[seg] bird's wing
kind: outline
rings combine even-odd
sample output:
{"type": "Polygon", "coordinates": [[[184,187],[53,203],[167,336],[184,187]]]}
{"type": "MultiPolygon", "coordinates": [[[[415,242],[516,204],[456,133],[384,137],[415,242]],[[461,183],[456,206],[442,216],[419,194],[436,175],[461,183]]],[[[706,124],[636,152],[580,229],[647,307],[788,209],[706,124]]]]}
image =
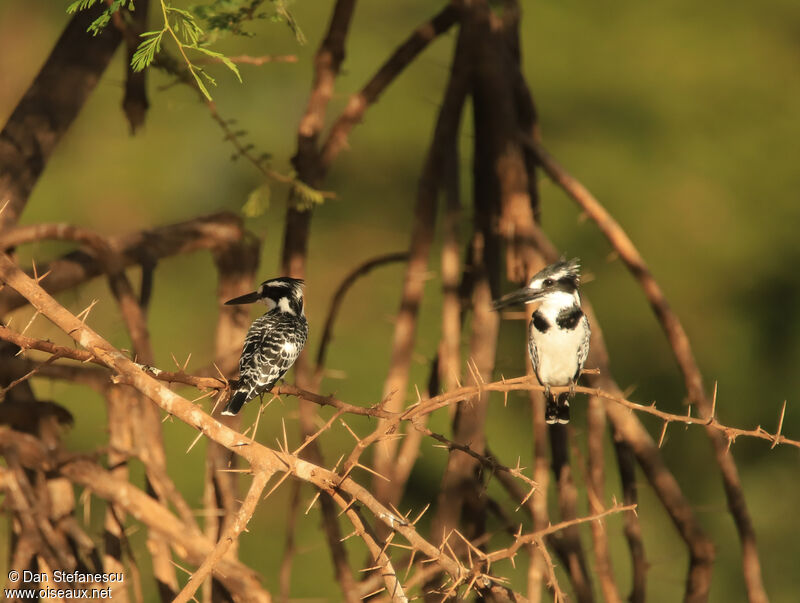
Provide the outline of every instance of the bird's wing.
{"type": "Polygon", "coordinates": [[[585,327],[584,332],[584,336],[578,351],[578,362],[576,374],[574,380],[577,381],[580,375],[589,352],[591,331],[588,320],[588,319],[584,313],[582,320],[585,327]]]}
{"type": "Polygon", "coordinates": [[[528,346],[529,356],[532,364],[533,370],[536,375],[537,379],[541,382],[538,371],[539,364],[538,349],[535,343],[533,330],[535,328],[532,320],[529,325],[528,346]]]}
{"type": "Polygon", "coordinates": [[[304,320],[267,314],[254,322],[246,338],[240,364],[240,387],[248,387],[256,391],[264,391],[271,388],[277,380],[281,378],[294,363],[302,350],[307,336],[307,325],[304,320]]]}

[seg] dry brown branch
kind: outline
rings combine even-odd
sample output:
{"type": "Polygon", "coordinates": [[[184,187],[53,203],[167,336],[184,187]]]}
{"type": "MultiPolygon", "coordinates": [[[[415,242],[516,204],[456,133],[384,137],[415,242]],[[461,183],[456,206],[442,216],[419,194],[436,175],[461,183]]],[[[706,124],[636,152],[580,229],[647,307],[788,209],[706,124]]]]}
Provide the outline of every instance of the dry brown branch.
{"type": "Polygon", "coordinates": [[[399,252],[382,255],[372,258],[359,265],[346,275],[337,288],[332,298],[326,320],[324,324],[317,355],[313,383],[316,390],[320,386],[324,369],[327,349],[333,337],[333,328],[339,309],[346,294],[358,279],[378,267],[407,260],[408,254],[404,252],[399,252]]]}
{"type": "MultiPolygon", "coordinates": [[[[128,481],[128,459],[133,449],[133,433],[128,419],[135,411],[135,391],[124,386],[113,386],[106,389],[107,410],[109,435],[109,448],[108,459],[109,473],[117,480],[128,481]]],[[[106,509],[104,521],[104,546],[103,567],[105,572],[124,572],[123,549],[125,511],[121,506],[109,504],[106,509]]],[[[113,586],[113,594],[125,603],[128,601],[128,593],[124,583],[113,586]]]]}
{"type": "Polygon", "coordinates": [[[37,554],[42,555],[49,565],[54,568],[65,568],[69,570],[75,570],[77,562],[63,534],[56,530],[52,524],[46,507],[47,501],[34,493],[34,487],[21,467],[21,462],[14,450],[8,454],[4,454],[9,467],[4,480],[6,490],[9,495],[11,504],[24,529],[24,533],[32,537],[36,545],[37,554]]]}
{"type": "MultiPolygon", "coordinates": [[[[73,241],[86,245],[100,262],[108,276],[111,290],[118,302],[123,320],[131,337],[134,354],[140,361],[149,364],[153,363],[154,359],[143,309],[124,271],[122,258],[103,237],[88,229],[68,224],[39,224],[15,229],[0,236],[0,248],[5,249],[34,241],[53,239],[73,241]]],[[[147,469],[148,489],[151,493],[165,490],[154,482],[153,474],[162,477],[166,476],[166,459],[161,432],[161,423],[156,410],[146,401],[134,398],[136,410],[121,416],[116,424],[110,425],[110,431],[132,429],[136,443],[145,458],[147,469]]],[[[153,561],[154,570],[163,600],[170,599],[177,590],[177,581],[169,553],[169,545],[160,538],[149,533],[148,538],[153,561]]]]}
{"type": "MultiPolygon", "coordinates": [[[[260,249],[259,241],[248,232],[241,240],[215,249],[212,253],[217,273],[217,296],[218,312],[214,340],[214,374],[227,379],[236,376],[241,347],[250,324],[249,307],[240,305],[226,306],[224,302],[252,290],[259,263],[260,249]]],[[[236,466],[236,454],[210,441],[206,450],[203,499],[206,516],[204,523],[204,532],[213,541],[220,539],[233,519],[237,508],[237,474],[228,470],[236,466]]],[[[240,429],[241,417],[221,417],[222,403],[217,403],[211,415],[233,429],[240,429]]],[[[221,583],[212,579],[203,592],[206,600],[225,597],[226,593],[221,592],[221,583]]],[[[235,558],[238,546],[234,541],[227,553],[235,558]]]]}
{"type": "Polygon", "coordinates": [[[110,384],[108,371],[88,366],[70,365],[58,363],[50,364],[18,356],[13,358],[5,359],[0,367],[0,379],[5,380],[7,375],[23,374],[36,368],[38,377],[58,380],[62,380],[89,387],[102,394],[110,384]]]}
{"type": "MultiPolygon", "coordinates": [[[[257,66],[261,66],[270,63],[297,63],[298,59],[297,55],[290,54],[288,55],[262,55],[258,56],[242,55],[227,56],[226,59],[236,64],[243,64],[257,66]]],[[[203,57],[195,60],[195,62],[200,64],[213,63],[222,63],[221,59],[214,57],[203,57]]]]}
{"type": "MultiPolygon", "coordinates": [[[[538,141],[528,138],[524,141],[533,151],[549,177],[566,191],[595,222],[617,252],[641,287],[667,337],[684,378],[690,404],[696,405],[703,416],[713,416],[713,409],[704,389],[702,376],[693,354],[688,336],[676,314],[672,311],[661,288],[653,276],[641,255],[620,225],[586,188],[559,165],[538,141]]],[[[735,462],[732,455],[728,454],[729,441],[709,424],[706,430],[714,448],[716,462],[720,468],[729,508],[737,528],[742,547],[742,558],[743,570],[749,598],[752,603],[764,603],[768,600],[763,584],[755,534],[735,462]]]]}
{"type": "MultiPolygon", "coordinates": [[[[322,406],[329,406],[345,413],[384,419],[393,422],[375,438],[385,435],[402,422],[414,422],[423,416],[450,405],[460,403],[482,391],[501,392],[521,391],[542,392],[543,388],[531,375],[494,382],[465,386],[432,397],[410,407],[400,413],[393,413],[383,410],[381,403],[367,407],[344,402],[332,396],[323,396],[291,385],[282,385],[275,390],[276,394],[295,396],[322,406]]],[[[654,416],[667,423],[674,422],[686,425],[708,426],[722,433],[733,443],[738,437],[751,437],[769,442],[773,445],[786,445],[800,449],[800,440],[790,438],[777,431],[773,433],[759,426],[751,430],[725,425],[715,418],[711,420],[661,411],[653,404],[643,404],[626,399],[613,384],[610,390],[594,387],[576,386],[575,392],[597,397],[625,408],[654,416]]],[[[0,339],[12,342],[26,349],[36,349],[80,361],[106,366],[101,358],[83,350],[69,348],[17,334],[6,327],[0,326],[0,339]]],[[[152,378],[169,383],[180,383],[204,389],[223,389],[227,386],[219,378],[201,377],[146,367],[142,367],[152,378]]],[[[49,367],[38,369],[39,375],[50,376],[50,371],[56,374],[69,367],[56,364],[49,367]]],[[[117,375],[112,378],[116,383],[131,383],[125,375],[117,375]]],[[[34,368],[42,364],[27,360],[22,366],[34,368]]],[[[98,371],[89,373],[87,378],[94,383],[94,377],[103,374],[98,371]]],[[[782,410],[776,417],[776,424],[780,425],[785,409],[782,405],[782,410]]],[[[553,386],[552,390],[555,394],[568,389],[553,386]]],[[[72,379],[75,373],[65,370],[65,378],[72,379]]]]}
{"type": "Polygon", "coordinates": [[[139,35],[148,30],[147,26],[149,7],[149,3],[145,2],[133,11],[116,12],[112,17],[115,27],[123,33],[127,54],[127,61],[125,67],[125,90],[122,105],[132,136],[144,123],[149,104],[146,88],[147,70],[138,71],[134,70],[131,64],[140,39],[139,35]],[[124,31],[118,26],[122,23],[130,24],[124,31]],[[128,27],[132,35],[125,35],[128,27]]]}
{"type": "MultiPolygon", "coordinates": [[[[28,468],[55,471],[77,484],[89,489],[95,494],[123,508],[130,515],[153,530],[157,531],[172,544],[176,553],[197,566],[212,552],[214,545],[198,531],[190,529],[164,506],[128,482],[116,479],[110,473],[94,463],[74,456],[54,455],[44,447],[39,440],[31,436],[13,431],[5,427],[0,427],[0,448],[4,456],[17,453],[21,463],[28,468]]],[[[215,565],[214,572],[231,592],[247,601],[260,602],[269,602],[269,595],[261,586],[254,572],[240,563],[223,558],[215,565]]]]}
{"type": "MultiPolygon", "coordinates": [[[[552,470],[556,482],[560,515],[563,521],[571,521],[577,517],[577,501],[578,495],[569,458],[568,427],[564,425],[551,425],[548,430],[550,438],[552,470]]],[[[559,547],[563,552],[573,587],[575,591],[577,600],[588,603],[594,601],[594,597],[591,580],[578,530],[575,526],[569,526],[560,532],[562,537],[559,547]]]]}
{"type": "MultiPolygon", "coordinates": [[[[223,212],[153,229],[107,239],[108,244],[121,258],[123,268],[138,264],[149,265],[163,258],[204,249],[216,249],[241,240],[244,233],[240,218],[231,213],[223,212]]],[[[83,251],[75,251],[47,264],[39,264],[39,274],[49,274],[42,282],[44,290],[52,294],[71,288],[104,273],[106,266],[102,260],[83,251]]],[[[28,303],[14,291],[7,288],[0,291],[0,316],[28,303]]],[[[32,240],[32,236],[24,233],[36,232],[37,224],[29,227],[20,227],[11,232],[4,233],[4,237],[24,236],[28,240],[32,240]]]]}
{"type": "Polygon", "coordinates": [[[0,178],[0,205],[5,207],[0,214],[0,231],[4,231],[17,222],[35,185],[46,166],[51,155],[94,89],[121,40],[119,33],[113,28],[106,28],[99,36],[86,36],[86,29],[99,14],[99,7],[90,10],[79,11],[72,17],[53,48],[47,60],[9,118],[0,135],[0,164],[3,168],[0,178]]]}
{"type": "Polygon", "coordinates": [[[282,558],[279,571],[280,599],[281,603],[288,603],[291,584],[291,572],[294,555],[296,550],[295,541],[295,530],[296,522],[300,505],[300,495],[302,482],[295,480],[292,483],[292,493],[289,499],[288,517],[286,523],[286,532],[284,550],[284,554],[282,558]]]}
{"type": "Polygon", "coordinates": [[[247,495],[240,508],[211,553],[206,557],[201,565],[192,575],[187,583],[174,599],[174,603],[185,603],[191,600],[202,582],[213,570],[215,566],[224,556],[233,543],[246,528],[255,511],[262,493],[271,474],[259,472],[255,474],[247,495]]]}
{"type": "MultiPolygon", "coordinates": [[[[589,397],[587,419],[588,426],[587,449],[587,476],[585,480],[590,512],[596,514],[602,510],[605,493],[604,438],[606,431],[606,416],[602,401],[595,397],[589,397]]],[[[612,568],[607,533],[607,526],[599,520],[591,524],[595,562],[595,568],[606,603],[621,603],[621,599],[612,568]]]]}
{"type": "Polygon", "coordinates": [[[536,531],[529,534],[520,535],[509,547],[486,555],[486,560],[492,564],[502,559],[512,559],[524,545],[532,543],[549,535],[565,529],[585,523],[600,520],[612,514],[626,512],[635,512],[636,508],[634,505],[621,505],[617,504],[612,507],[604,510],[602,512],[583,517],[579,517],[554,524],[542,530],[536,531]]]}
{"type": "MultiPolygon", "coordinates": [[[[287,453],[269,449],[229,429],[213,419],[192,403],[164,387],[60,305],[12,263],[7,256],[0,256],[0,279],[25,295],[32,305],[83,346],[91,349],[93,353],[132,385],[166,411],[247,460],[255,470],[288,472],[315,485],[346,507],[348,517],[354,522],[352,503],[341,498],[339,491],[355,498],[384,524],[400,534],[424,555],[437,563],[447,572],[454,576],[462,575],[463,569],[457,561],[427,541],[409,524],[399,521],[393,512],[377,500],[371,493],[348,477],[339,475],[287,453]]],[[[387,574],[387,581],[397,581],[387,574]]]]}
{"type": "Polygon", "coordinates": [[[384,91],[421,52],[437,37],[448,30],[455,22],[458,15],[455,6],[448,4],[440,12],[417,28],[393,53],[360,91],[351,97],[346,108],[333,124],[320,152],[321,163],[325,168],[329,167],[341,150],[347,146],[347,137],[352,130],[362,119],[367,108],[376,102],[384,91]]]}
{"type": "MultiPolygon", "coordinates": [[[[641,468],[688,548],[690,561],[687,575],[685,599],[692,601],[703,601],[707,599],[715,553],[713,544],[701,526],[690,503],[683,494],[679,484],[662,457],[657,445],[637,417],[622,405],[605,398],[606,412],[615,433],[632,449],[641,468]]],[[[599,368],[602,374],[588,376],[590,383],[601,387],[613,396],[621,397],[622,393],[610,375],[607,354],[601,330],[596,322],[590,305],[584,303],[585,309],[592,325],[592,340],[588,363],[599,368]]],[[[642,560],[634,557],[634,563],[642,560]]]]}
{"type": "MultiPolygon", "coordinates": [[[[646,584],[648,564],[645,554],[641,526],[635,514],[626,514],[624,521],[624,532],[630,553],[632,570],[632,581],[631,592],[627,599],[632,603],[644,603],[646,596],[646,584]]],[[[638,491],[635,472],[635,456],[631,446],[613,429],[613,439],[622,488],[624,504],[638,504],[638,491]]]]}
{"type": "MultiPolygon", "coordinates": [[[[441,186],[447,151],[456,139],[469,83],[469,65],[464,52],[459,52],[460,42],[456,48],[453,65],[441,107],[439,111],[433,137],[419,182],[409,246],[409,259],[406,269],[400,303],[396,318],[391,350],[390,366],[383,388],[383,399],[388,400],[387,409],[397,412],[403,407],[408,383],[408,373],[414,345],[417,314],[422,299],[431,243],[433,236],[438,194],[441,186]]],[[[375,492],[379,500],[392,502],[397,505],[400,489],[391,486],[397,443],[391,440],[383,442],[374,455],[374,467],[377,472],[389,476],[389,482],[374,481],[375,492]]],[[[377,429],[384,428],[383,420],[377,429]]]]}
{"type": "MultiPolygon", "coordinates": [[[[298,125],[297,150],[292,160],[298,179],[317,189],[325,175],[319,160],[318,139],[323,128],[327,106],[333,94],[335,81],[345,57],[346,41],[355,5],[355,0],[336,0],[325,38],[321,42],[314,59],[314,72],[311,91],[305,112],[298,125]]],[[[282,247],[281,272],[286,275],[300,278],[304,277],[311,217],[312,212],[296,207],[293,190],[288,200],[282,247]]],[[[300,365],[296,370],[304,370],[304,357],[300,357],[300,365]]]]}
{"type": "MultiPolygon", "coordinates": [[[[469,363],[469,368],[478,389],[477,395],[457,407],[453,422],[453,436],[456,444],[475,449],[482,458],[486,445],[485,426],[489,394],[481,391],[480,386],[489,379],[494,368],[496,344],[499,321],[497,314],[490,309],[492,296],[489,284],[487,260],[484,254],[483,237],[476,233],[473,239],[473,259],[472,263],[474,278],[469,363]]],[[[443,538],[458,526],[466,539],[473,541],[485,535],[486,509],[486,498],[479,468],[480,464],[474,457],[452,452],[453,447],[449,447],[451,451],[442,482],[436,513],[432,525],[433,538],[443,538]]],[[[462,447],[454,447],[459,452],[462,447]]]]}
{"type": "MultiPolygon", "coordinates": [[[[334,6],[327,32],[315,55],[313,83],[306,110],[298,126],[297,149],[293,162],[299,179],[317,189],[323,177],[323,171],[320,166],[317,141],[323,127],[327,106],[333,94],[334,84],[345,55],[346,40],[355,6],[355,0],[337,0],[334,6]]],[[[289,194],[285,224],[281,266],[283,274],[300,278],[305,274],[311,214],[310,208],[301,208],[294,202],[296,193],[293,188],[289,194]]],[[[346,599],[351,602],[353,595],[353,579],[347,561],[347,553],[341,542],[338,522],[328,493],[322,493],[322,512],[326,535],[338,582],[346,599]]],[[[301,427],[305,440],[310,443],[305,452],[311,459],[322,462],[322,455],[317,442],[309,440],[314,430],[313,410],[308,404],[300,401],[301,427]]],[[[303,353],[295,364],[295,379],[302,385],[312,383],[307,354],[303,353]]]]}
{"type": "MultiPolygon", "coordinates": [[[[319,495],[322,517],[323,527],[328,544],[335,573],[345,603],[358,603],[354,579],[350,565],[347,551],[342,542],[342,536],[334,501],[329,494],[324,492],[319,495]]],[[[315,432],[315,413],[311,404],[302,398],[299,402],[300,412],[300,422],[304,443],[295,454],[301,453],[313,463],[320,466],[324,463],[322,452],[316,439],[319,432],[315,432]]],[[[306,376],[297,374],[297,380],[303,384],[306,376]]],[[[326,428],[333,422],[329,421],[326,428]]]]}

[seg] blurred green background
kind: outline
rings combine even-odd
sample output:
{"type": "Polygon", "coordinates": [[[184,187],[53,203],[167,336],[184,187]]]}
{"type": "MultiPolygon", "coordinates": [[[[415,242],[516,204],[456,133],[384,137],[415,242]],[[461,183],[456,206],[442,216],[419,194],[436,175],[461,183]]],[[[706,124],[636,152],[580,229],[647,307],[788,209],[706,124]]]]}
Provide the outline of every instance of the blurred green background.
{"type": "MultiPolygon", "coordinates": [[[[743,3],[682,1],[593,3],[566,1],[525,2],[521,35],[525,70],[539,110],[544,140],[550,149],[614,214],[641,250],[689,333],[708,387],[719,381],[718,415],[724,424],[775,430],[782,400],[789,399],[783,433],[799,437],[800,336],[797,226],[800,222],[800,5],[794,0],[743,3]]],[[[113,235],[225,209],[237,211],[263,180],[251,165],[230,159],[233,150],[194,93],[151,70],[150,109],[144,130],[132,138],[121,110],[125,60],[119,51],[93,96],[57,150],[27,206],[21,223],[67,221],[113,235]]],[[[351,149],[338,158],[324,187],[339,195],[315,211],[307,279],[310,350],[315,351],[333,290],[351,267],[376,254],[405,249],[418,176],[430,137],[455,38],[453,32],[438,39],[393,85],[350,136],[351,149]]],[[[582,257],[587,283],[584,290],[595,306],[610,350],[614,375],[635,401],[657,401],[660,409],[684,413],[682,382],[666,342],[639,289],[596,229],[552,183],[541,179],[543,223],[550,238],[568,254],[582,257]]],[[[233,54],[297,54],[297,64],[242,65],[243,85],[222,67],[214,73],[220,85],[211,91],[223,118],[235,118],[258,150],[272,153],[275,167],[286,172],[310,86],[313,56],[333,3],[304,1],[291,6],[310,43],[300,47],[287,27],[267,22],[248,27],[257,37],[221,43],[220,49],[233,54]]],[[[733,447],[759,540],[765,583],[773,601],[797,601],[799,462],[798,450],[740,438],[733,447]]],[[[380,268],[354,287],[340,316],[322,390],[362,405],[378,401],[389,360],[390,322],[398,304],[402,267],[380,268]]],[[[149,320],[158,364],[166,368],[192,354],[190,369],[210,363],[216,307],[214,267],[207,253],[164,261],[158,268],[149,320]]],[[[670,428],[662,452],[718,548],[711,601],[744,601],[738,542],[703,430],[670,428]]],[[[0,1],[0,118],[4,122],[30,83],[67,21],[63,2],[0,1]]],[[[328,115],[334,117],[389,53],[439,5],[417,0],[401,3],[375,1],[358,3],[343,68],[328,115]]],[[[649,563],[648,592],[650,601],[676,601],[682,596],[688,556],[665,514],[640,475],[640,514],[649,563]]],[[[268,590],[276,591],[289,489],[284,486],[260,509],[241,541],[241,558],[262,573],[268,590]]],[[[327,549],[318,532],[319,518],[314,510],[300,518],[292,595],[298,599],[338,600],[327,549]]],[[[67,405],[78,419],[66,438],[72,449],[90,451],[106,442],[103,401],[85,389],[36,380],[38,395],[67,405]]],[[[529,410],[523,396],[512,396],[506,409],[499,396],[490,409],[489,443],[504,462],[530,464],[529,410]]],[[[201,507],[204,446],[185,452],[195,433],[174,421],[165,425],[171,473],[190,505],[201,507]]],[[[434,248],[412,379],[422,390],[439,337],[438,254],[434,248]]],[[[75,312],[99,297],[88,323],[119,346],[127,340],[103,281],[59,296],[75,312]]],[[[264,239],[260,278],[277,274],[286,190],[273,185],[267,212],[246,225],[264,239]]],[[[426,441],[402,509],[420,509],[436,496],[446,454],[426,441]]],[[[297,441],[296,400],[273,402],[262,418],[258,439],[272,446],[285,418],[290,437],[297,441]]],[[[524,371],[521,322],[504,324],[497,374],[518,375],[524,371]]],[[[619,517],[608,520],[614,566],[624,595],[630,576],[619,517]]],[[[471,222],[468,180],[472,123],[463,127],[464,233],[471,222]]],[[[342,428],[322,437],[323,451],[331,462],[353,445],[342,428]]],[[[41,262],[65,250],[64,245],[45,244],[24,251],[41,262]]],[[[28,333],[64,341],[41,317],[28,333]]],[[[503,569],[524,591],[525,563],[503,569]]],[[[618,480],[610,469],[606,496],[621,498],[618,480]]],[[[582,448],[585,421],[580,402],[574,426],[582,448]]],[[[447,413],[433,417],[433,428],[447,432],[447,413]]],[[[15,312],[12,327],[25,325],[31,313],[15,312]]],[[[353,561],[361,562],[364,552],[351,540],[353,561]]],[[[361,433],[370,429],[369,421],[348,421],[361,433]]],[[[8,552],[0,549],[0,576],[6,572],[8,552]]],[[[255,419],[255,404],[246,409],[244,425],[255,419]]],[[[143,552],[143,534],[134,530],[131,537],[143,552]]],[[[657,438],[659,423],[642,418],[657,438]]],[[[92,506],[93,520],[99,525],[101,505],[92,506]]],[[[494,484],[488,492],[507,502],[494,484]]],[[[0,542],[9,527],[0,522],[0,542]]]]}

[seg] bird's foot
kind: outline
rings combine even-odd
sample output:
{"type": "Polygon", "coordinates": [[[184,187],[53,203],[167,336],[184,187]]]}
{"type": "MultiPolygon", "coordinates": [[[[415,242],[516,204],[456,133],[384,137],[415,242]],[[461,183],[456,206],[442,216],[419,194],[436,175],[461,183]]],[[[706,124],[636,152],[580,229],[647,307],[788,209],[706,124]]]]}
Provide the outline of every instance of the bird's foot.
{"type": "Polygon", "coordinates": [[[558,407],[555,401],[550,397],[546,398],[545,420],[547,424],[554,424],[558,422],[558,407]]]}
{"type": "Polygon", "coordinates": [[[570,412],[569,401],[564,398],[558,406],[557,411],[557,415],[556,422],[560,424],[565,424],[569,423],[570,417],[570,412]]]}

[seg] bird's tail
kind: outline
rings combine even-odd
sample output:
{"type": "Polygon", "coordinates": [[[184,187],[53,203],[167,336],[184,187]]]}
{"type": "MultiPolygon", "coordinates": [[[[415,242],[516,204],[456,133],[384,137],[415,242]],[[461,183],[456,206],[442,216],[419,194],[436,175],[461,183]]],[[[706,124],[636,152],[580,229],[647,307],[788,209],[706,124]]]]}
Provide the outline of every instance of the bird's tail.
{"type": "Polygon", "coordinates": [[[569,391],[556,396],[548,397],[546,403],[545,419],[547,424],[568,424],[570,419],[569,396],[569,391]]]}
{"type": "Polygon", "coordinates": [[[230,398],[226,406],[222,412],[221,415],[232,416],[238,414],[244,404],[248,399],[246,391],[240,390],[236,390],[230,398]]]}

